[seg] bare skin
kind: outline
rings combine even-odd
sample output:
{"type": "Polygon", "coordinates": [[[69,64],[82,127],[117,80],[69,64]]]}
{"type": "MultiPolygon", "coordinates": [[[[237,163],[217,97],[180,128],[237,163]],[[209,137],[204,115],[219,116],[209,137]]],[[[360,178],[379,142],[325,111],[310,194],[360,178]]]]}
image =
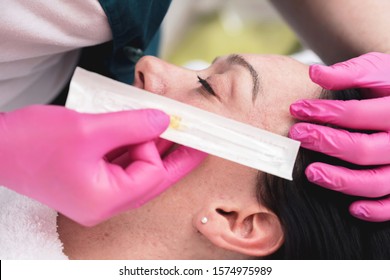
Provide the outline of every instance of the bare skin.
{"type": "MultiPolygon", "coordinates": [[[[255,196],[255,187],[258,171],[217,157],[209,156],[197,169],[157,198],[138,209],[125,213],[97,226],[90,228],[83,227],[60,215],[58,221],[58,230],[64,245],[64,252],[72,259],[240,259],[266,256],[278,249],[283,243],[283,232],[278,217],[258,202],[255,196]],[[200,223],[203,217],[209,218],[206,224],[200,223]]],[[[289,105],[296,100],[302,98],[317,98],[321,90],[307,78],[308,66],[286,57],[276,56],[242,55],[243,56],[222,57],[216,60],[213,65],[204,70],[196,72],[174,66],[153,57],[145,57],[137,64],[135,86],[243,122],[286,136],[294,121],[289,113],[289,105]],[[215,95],[208,92],[208,87],[203,87],[197,76],[206,81],[212,89],[215,95]]]]}

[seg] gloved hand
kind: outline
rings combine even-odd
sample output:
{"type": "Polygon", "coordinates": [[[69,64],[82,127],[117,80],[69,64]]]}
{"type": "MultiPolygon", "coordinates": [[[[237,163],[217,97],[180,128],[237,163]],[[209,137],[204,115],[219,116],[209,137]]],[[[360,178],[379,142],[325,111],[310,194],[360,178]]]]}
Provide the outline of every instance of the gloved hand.
{"type": "Polygon", "coordinates": [[[91,226],[125,210],[139,207],[162,192],[198,165],[205,156],[204,153],[182,146],[163,158],[154,140],[169,126],[169,118],[165,113],[155,110],[143,110],[101,114],[81,114],[63,107],[51,106],[30,106],[18,110],[0,115],[0,184],[39,201],[53,208],[83,225],[91,226]],[[118,158],[111,155],[120,148],[127,151],[127,157],[132,161],[125,166],[114,162],[118,158]]]}
{"type": "Polygon", "coordinates": [[[337,129],[306,123],[297,123],[290,129],[290,137],[302,142],[303,147],[330,155],[363,166],[376,165],[359,171],[317,162],[310,165],[306,170],[306,175],[309,180],[323,187],[342,192],[346,194],[365,197],[375,199],[356,201],[350,207],[350,213],[358,218],[369,221],[385,221],[390,220],[390,55],[379,53],[369,53],[359,57],[331,66],[314,65],[310,67],[310,76],[312,80],[324,88],[335,90],[350,88],[364,88],[365,93],[374,98],[360,101],[354,100],[349,101],[325,100],[301,100],[291,105],[290,111],[293,116],[301,120],[332,124],[345,128],[377,131],[372,134],[354,133],[341,129],[337,129]]]}

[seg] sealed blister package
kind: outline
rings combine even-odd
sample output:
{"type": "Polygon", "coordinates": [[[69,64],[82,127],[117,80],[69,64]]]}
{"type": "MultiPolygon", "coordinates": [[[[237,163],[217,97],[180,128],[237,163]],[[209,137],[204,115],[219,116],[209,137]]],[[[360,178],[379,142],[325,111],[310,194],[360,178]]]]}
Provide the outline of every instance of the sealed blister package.
{"type": "Polygon", "coordinates": [[[287,179],[292,179],[292,171],[299,148],[300,142],[242,123],[238,122],[192,106],[119,82],[81,68],[77,68],[72,79],[68,96],[66,107],[85,113],[99,113],[149,108],[159,109],[171,116],[171,122],[168,128],[160,137],[176,143],[191,147],[219,157],[287,179]]]}

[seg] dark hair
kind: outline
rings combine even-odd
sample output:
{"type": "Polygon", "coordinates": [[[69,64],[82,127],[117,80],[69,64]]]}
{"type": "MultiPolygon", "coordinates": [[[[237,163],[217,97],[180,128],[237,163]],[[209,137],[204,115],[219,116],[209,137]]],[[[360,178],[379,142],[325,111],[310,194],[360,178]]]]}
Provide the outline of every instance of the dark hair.
{"type": "MultiPolygon", "coordinates": [[[[348,208],[353,201],[363,198],[354,197],[320,187],[308,181],[304,173],[305,168],[311,163],[318,161],[355,169],[360,167],[331,157],[305,149],[301,149],[294,167],[293,176],[293,182],[267,174],[259,175],[257,193],[258,200],[275,213],[281,221],[285,235],[285,241],[281,248],[268,258],[273,259],[390,259],[390,222],[375,223],[362,221],[350,215],[348,208]]],[[[352,93],[343,91],[330,93],[333,99],[359,99],[359,94],[356,90],[352,93]]]]}

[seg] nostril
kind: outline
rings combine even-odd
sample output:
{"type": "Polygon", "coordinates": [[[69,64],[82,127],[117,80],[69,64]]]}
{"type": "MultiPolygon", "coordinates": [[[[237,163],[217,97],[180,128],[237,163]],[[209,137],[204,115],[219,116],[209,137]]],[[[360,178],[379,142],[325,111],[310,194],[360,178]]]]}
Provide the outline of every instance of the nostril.
{"type": "Polygon", "coordinates": [[[159,95],[164,95],[165,93],[164,77],[158,72],[154,71],[155,69],[148,67],[144,66],[147,64],[143,63],[143,67],[139,66],[136,72],[134,86],[159,95]]]}
{"type": "Polygon", "coordinates": [[[140,80],[142,83],[143,84],[145,84],[144,78],[144,74],[142,72],[138,72],[138,76],[140,80]]]}

